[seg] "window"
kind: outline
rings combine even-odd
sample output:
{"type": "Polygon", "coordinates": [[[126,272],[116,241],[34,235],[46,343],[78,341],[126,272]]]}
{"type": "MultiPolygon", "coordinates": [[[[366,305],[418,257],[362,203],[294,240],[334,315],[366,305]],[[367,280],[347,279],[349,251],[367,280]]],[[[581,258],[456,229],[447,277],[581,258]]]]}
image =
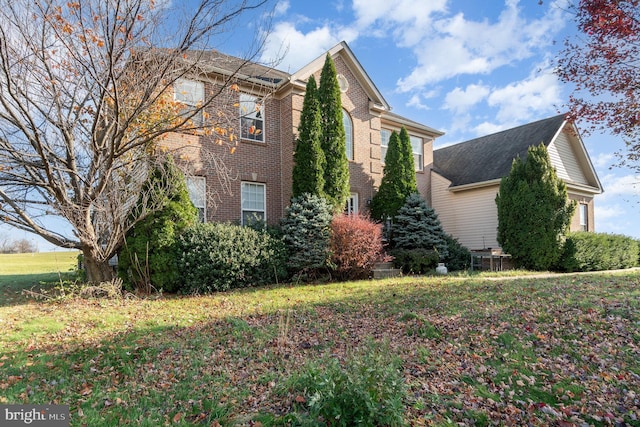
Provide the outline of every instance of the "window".
{"type": "Polygon", "coordinates": [[[381,129],[381,160],[383,165],[385,162],[386,154],[391,134],[391,131],[390,131],[386,129],[381,129]]]}
{"type": "Polygon", "coordinates": [[[201,222],[206,222],[206,177],[194,176],[192,177],[187,177],[186,180],[190,199],[198,211],[198,217],[201,222]]]}
{"type": "Polygon", "coordinates": [[[240,94],[240,100],[239,104],[240,112],[241,138],[247,140],[262,142],[264,141],[264,108],[261,103],[258,102],[258,98],[254,96],[246,94],[240,94]]]}
{"type": "MultiPolygon", "coordinates": [[[[410,135],[410,140],[414,157],[415,171],[422,171],[424,166],[423,165],[423,142],[422,138],[416,137],[410,135]]],[[[381,160],[382,164],[384,164],[390,138],[391,134],[391,131],[386,129],[381,129],[381,160]]]]}
{"type": "Polygon", "coordinates": [[[416,171],[423,171],[423,142],[422,138],[411,136],[410,137],[416,171]]]}
{"type": "MultiPolygon", "coordinates": [[[[201,106],[204,101],[204,82],[184,79],[178,79],[174,85],[174,100],[184,104],[185,106],[180,113],[185,116],[190,116],[197,108],[201,106]]],[[[203,123],[203,112],[201,110],[191,118],[195,126],[201,126],[203,123]]]]}
{"type": "Polygon", "coordinates": [[[588,205],[586,204],[581,204],[579,205],[580,225],[580,229],[583,231],[588,231],[588,205]]]}
{"type": "Polygon", "coordinates": [[[348,199],[347,200],[345,208],[345,213],[348,214],[357,214],[358,212],[358,194],[356,193],[351,193],[348,199]]]}
{"type": "Polygon", "coordinates": [[[246,182],[241,182],[241,195],[242,225],[247,225],[254,224],[258,222],[266,222],[266,188],[265,184],[246,182]]]}
{"type": "Polygon", "coordinates": [[[346,142],[346,154],[349,161],[354,159],[353,134],[353,124],[351,119],[348,113],[343,108],[343,123],[345,132],[346,142]]]}

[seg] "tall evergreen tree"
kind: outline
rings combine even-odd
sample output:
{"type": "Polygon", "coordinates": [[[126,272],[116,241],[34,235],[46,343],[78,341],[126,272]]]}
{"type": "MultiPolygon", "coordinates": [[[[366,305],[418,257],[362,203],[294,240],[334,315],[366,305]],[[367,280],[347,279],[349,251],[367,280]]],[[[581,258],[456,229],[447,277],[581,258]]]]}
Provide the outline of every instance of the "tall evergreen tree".
{"type": "Polygon", "coordinates": [[[401,159],[402,164],[400,168],[402,185],[404,186],[403,191],[405,195],[405,198],[412,194],[417,192],[417,186],[416,169],[413,154],[413,150],[409,134],[404,125],[401,129],[399,136],[400,143],[401,159]]]}
{"type": "MultiPolygon", "coordinates": [[[[126,234],[126,243],[119,255],[118,273],[125,283],[141,292],[150,292],[152,288],[172,292],[178,290],[180,283],[176,261],[175,245],[177,236],[198,220],[197,210],[189,198],[185,177],[175,164],[170,155],[162,165],[154,169],[145,186],[140,198],[151,197],[157,199],[157,203],[164,207],[160,210],[152,213],[138,223],[126,234]]],[[[134,210],[143,207],[144,203],[140,202],[134,210]]]]}
{"type": "Polygon", "coordinates": [[[305,193],[324,196],[324,171],[326,162],[324,153],[321,147],[322,130],[321,125],[321,117],[318,96],[318,89],[313,74],[308,80],[300,119],[299,132],[294,155],[293,182],[293,197],[298,197],[305,193]]]}
{"type": "Polygon", "coordinates": [[[575,209],[576,201],[569,201],[565,183],[560,180],[551,164],[546,147],[541,144],[529,148],[525,162],[518,157],[513,162],[510,174],[502,179],[496,199],[498,214],[498,234],[497,239],[504,251],[510,254],[517,266],[537,270],[547,270],[556,266],[562,254],[564,239],[575,209]]]}
{"type": "Polygon", "coordinates": [[[385,163],[382,181],[378,191],[374,196],[371,203],[371,214],[374,219],[380,220],[384,220],[395,217],[398,211],[404,204],[408,196],[417,192],[417,184],[413,156],[413,152],[408,133],[403,126],[399,135],[395,130],[391,134],[385,158],[385,163]]]}
{"type": "Polygon", "coordinates": [[[322,133],[321,146],[326,159],[326,164],[324,172],[325,183],[324,188],[325,197],[330,201],[336,212],[342,210],[350,194],[349,175],[349,166],[346,154],[346,138],[344,129],[341,96],[335,64],[328,53],[321,73],[318,94],[321,115],[321,123],[322,133]]]}

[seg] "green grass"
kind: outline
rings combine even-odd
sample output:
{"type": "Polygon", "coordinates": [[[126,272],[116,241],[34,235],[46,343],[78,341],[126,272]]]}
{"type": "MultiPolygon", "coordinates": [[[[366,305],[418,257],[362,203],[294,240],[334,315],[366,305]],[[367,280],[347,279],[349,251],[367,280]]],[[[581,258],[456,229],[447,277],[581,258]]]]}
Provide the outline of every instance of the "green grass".
{"type": "Polygon", "coordinates": [[[22,290],[46,291],[56,286],[57,282],[70,278],[77,265],[77,251],[63,251],[57,252],[18,254],[0,254],[0,306],[19,303],[25,300],[22,294],[22,290]]]}
{"type": "MultiPolygon", "coordinates": [[[[555,425],[561,421],[578,425],[639,424],[637,393],[640,388],[640,350],[638,346],[640,310],[640,273],[632,271],[613,275],[596,274],[522,278],[496,276],[420,277],[315,285],[280,285],[205,296],[102,300],[91,299],[31,300],[22,295],[10,304],[0,304],[0,403],[55,403],[71,405],[71,425],[251,425],[315,425],[308,415],[312,395],[293,385],[309,366],[344,366],[352,355],[377,347],[387,356],[398,358],[407,393],[402,402],[405,422],[414,425],[555,425]]],[[[29,288],[33,282],[10,284],[7,271],[0,278],[0,295],[19,293],[20,287],[29,288]]],[[[38,275],[38,267],[32,266],[29,273],[38,275]]]]}

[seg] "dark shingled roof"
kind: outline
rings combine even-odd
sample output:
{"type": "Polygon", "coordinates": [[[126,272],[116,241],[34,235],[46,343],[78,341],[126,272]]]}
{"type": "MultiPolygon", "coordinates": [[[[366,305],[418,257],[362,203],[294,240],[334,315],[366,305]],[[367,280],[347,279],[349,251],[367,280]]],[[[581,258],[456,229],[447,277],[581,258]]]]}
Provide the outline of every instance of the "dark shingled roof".
{"type": "Polygon", "coordinates": [[[525,160],[529,146],[543,144],[547,147],[566,119],[564,114],[496,133],[439,149],[434,150],[434,170],[452,182],[451,186],[458,186],[489,181],[502,178],[510,173],[513,160],[518,156],[525,160]]]}

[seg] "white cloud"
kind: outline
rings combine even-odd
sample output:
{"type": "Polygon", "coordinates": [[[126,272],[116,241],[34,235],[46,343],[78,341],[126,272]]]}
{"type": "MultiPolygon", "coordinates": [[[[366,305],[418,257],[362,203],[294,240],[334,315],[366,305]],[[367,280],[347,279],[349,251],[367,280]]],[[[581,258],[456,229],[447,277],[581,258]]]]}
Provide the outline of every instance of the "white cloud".
{"type": "Polygon", "coordinates": [[[486,122],[481,123],[473,128],[473,132],[474,132],[476,136],[483,136],[492,134],[506,129],[510,127],[503,125],[489,122],[485,121],[486,122]]]}
{"type": "Polygon", "coordinates": [[[422,28],[422,37],[416,37],[410,33],[416,29],[398,29],[398,45],[412,48],[417,61],[416,67],[405,77],[398,80],[398,88],[402,91],[410,91],[416,88],[464,74],[486,74],[506,64],[511,64],[530,57],[540,50],[551,44],[553,36],[564,26],[563,14],[559,8],[549,7],[547,14],[539,19],[527,20],[521,15],[517,1],[506,1],[506,7],[494,23],[487,20],[475,21],[467,19],[462,12],[450,17],[434,19],[430,27],[422,28]]]}
{"type": "Polygon", "coordinates": [[[299,31],[292,22],[281,22],[276,24],[269,36],[261,57],[262,62],[270,63],[279,58],[277,68],[292,73],[316,58],[338,43],[343,40],[350,41],[358,36],[351,28],[333,28],[327,25],[318,27],[306,33],[299,31]]]}
{"type": "Polygon", "coordinates": [[[492,91],[487,100],[489,106],[498,108],[497,120],[502,123],[521,123],[533,119],[539,119],[541,115],[555,113],[555,106],[562,102],[560,85],[556,76],[548,71],[538,75],[531,76],[524,80],[511,83],[504,87],[492,91]]]}
{"type": "Polygon", "coordinates": [[[452,110],[459,114],[468,111],[469,109],[483,100],[489,95],[490,89],[488,86],[480,84],[472,84],[463,89],[458,87],[446,94],[443,107],[447,109],[452,110]]]}
{"type": "Polygon", "coordinates": [[[640,176],[633,174],[618,175],[611,173],[599,177],[604,188],[604,193],[598,197],[598,200],[604,200],[623,197],[622,198],[629,200],[640,198],[640,176]]]}
{"type": "Polygon", "coordinates": [[[290,7],[290,3],[289,0],[280,0],[276,5],[274,11],[274,16],[282,16],[286,14],[290,7]]]}

